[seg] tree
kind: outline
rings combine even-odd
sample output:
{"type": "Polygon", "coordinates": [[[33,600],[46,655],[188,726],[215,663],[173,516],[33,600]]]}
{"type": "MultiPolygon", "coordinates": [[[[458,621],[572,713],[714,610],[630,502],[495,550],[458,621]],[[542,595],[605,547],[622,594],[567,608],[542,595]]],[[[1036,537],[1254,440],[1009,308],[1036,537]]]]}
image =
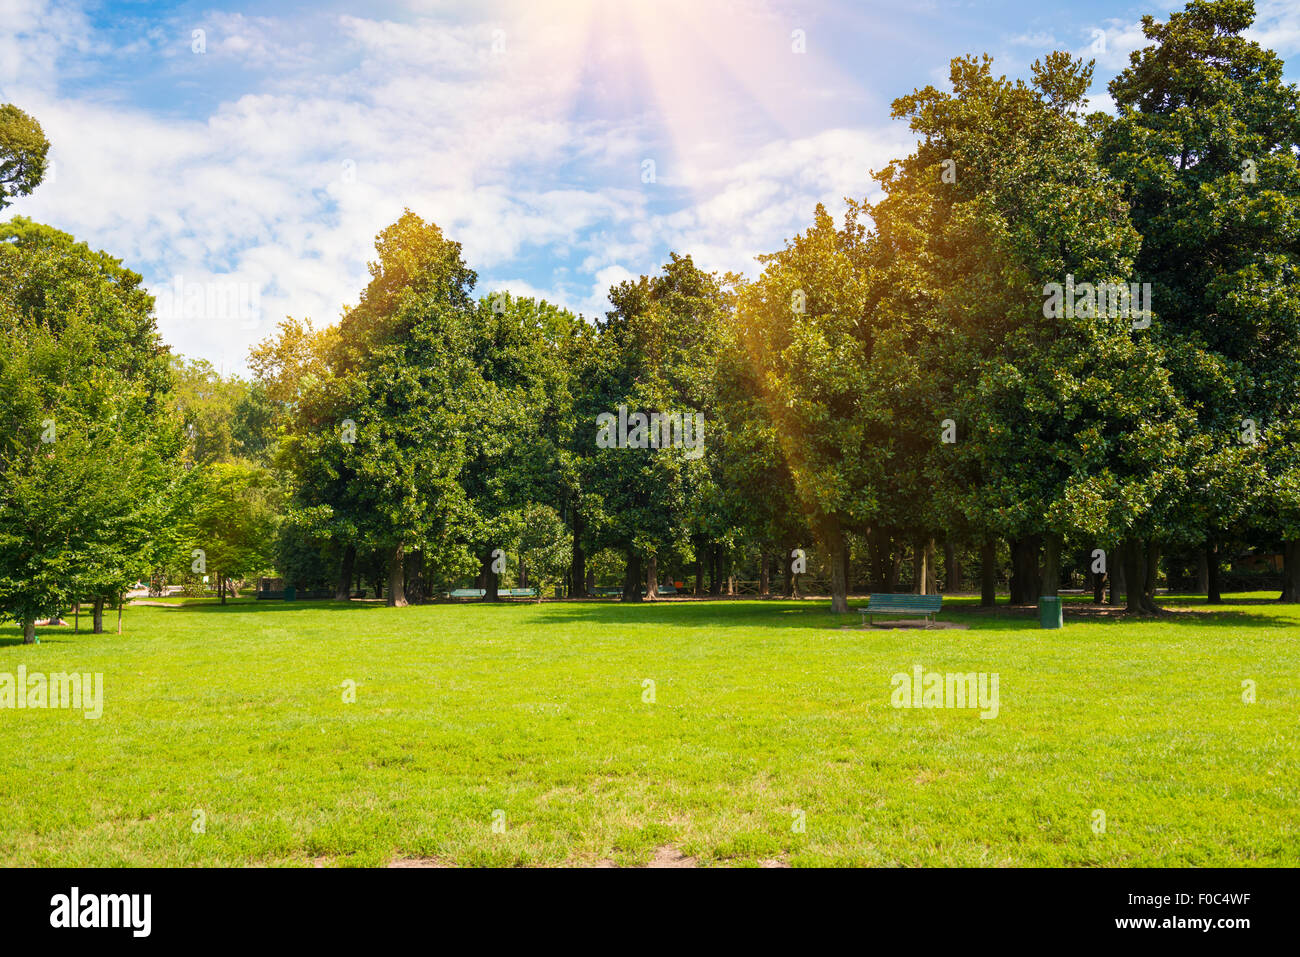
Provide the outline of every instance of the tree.
{"type": "Polygon", "coordinates": [[[517,541],[517,553],[522,566],[526,567],[529,578],[540,602],[548,589],[563,579],[569,568],[572,558],[572,543],[571,534],[558,512],[550,506],[532,501],[521,510],[517,541]]]}
{"type": "Polygon", "coordinates": [[[717,425],[714,380],[722,326],[732,304],[734,279],[698,270],[690,258],[672,254],[661,275],[622,282],[609,291],[613,308],[598,325],[598,338],[589,351],[579,377],[583,384],[576,421],[585,545],[591,554],[604,548],[617,548],[626,558],[624,600],[639,601],[658,572],[657,561],[702,524],[698,520],[704,489],[709,485],[713,430],[717,425]]]}
{"type": "Polygon", "coordinates": [[[26,640],[34,639],[33,620],[90,595],[100,609],[105,598],[117,597],[147,569],[173,520],[180,430],[171,412],[168,360],[149,313],[153,302],[140,285],[142,279],[106,253],[93,251],[65,233],[19,218],[0,228],[0,453],[0,612],[23,623],[26,640]]]}
{"type": "Polygon", "coordinates": [[[266,570],[271,564],[279,509],[272,475],[268,470],[242,461],[212,464],[198,473],[200,487],[196,496],[191,541],[194,571],[214,576],[222,605],[226,603],[228,586],[243,578],[266,570]]]}
{"type": "Polygon", "coordinates": [[[463,543],[468,539],[469,507],[459,481],[487,389],[472,357],[474,334],[470,293],[476,277],[461,260],[459,244],[446,239],[438,228],[407,211],[399,221],[381,232],[375,244],[380,258],[370,266],[372,278],[358,306],[345,312],[325,376],[304,386],[285,440],[283,462],[292,473],[292,520],[347,545],[379,549],[387,556],[389,605],[406,605],[404,581],[407,552],[435,541],[444,544],[436,556],[441,573],[460,573],[472,561],[463,543]]]}
{"type": "Polygon", "coordinates": [[[1160,317],[1150,334],[1164,345],[1173,382],[1185,404],[1196,412],[1197,428],[1189,443],[1189,496],[1184,508],[1168,520],[1189,541],[1203,540],[1217,569],[1217,546],[1254,528],[1285,539],[1289,582],[1299,581],[1300,529],[1288,504],[1297,420],[1300,416],[1300,293],[1296,236],[1300,221],[1300,91],[1282,81],[1282,60],[1241,35],[1255,19],[1251,0],[1195,0],[1163,23],[1145,15],[1141,26],[1151,45],[1132,54],[1131,65],[1109,84],[1119,114],[1112,120],[1097,116],[1102,158],[1124,183],[1133,221],[1144,237],[1136,269],[1151,284],[1160,317]],[[1244,489],[1265,488],[1265,495],[1243,495],[1244,489]]]}
{"type": "Polygon", "coordinates": [[[770,434],[777,438],[803,517],[824,548],[831,565],[832,610],[847,613],[847,533],[865,528],[881,516],[887,491],[895,485],[893,471],[910,467],[900,453],[899,408],[907,408],[913,379],[907,316],[875,311],[884,288],[872,257],[872,239],[860,219],[862,207],[850,203],[842,228],[837,228],[822,205],[817,207],[812,227],[777,253],[760,257],[766,268],[758,281],[742,289],[737,312],[738,343],[761,388],[759,395],[770,434]]]}
{"type": "Polygon", "coordinates": [[[468,538],[464,544],[480,560],[479,574],[486,601],[496,601],[499,581],[493,556],[497,550],[508,551],[524,513],[574,512],[576,483],[575,466],[567,448],[569,433],[564,426],[573,421],[576,357],[584,339],[580,319],[546,302],[500,292],[481,298],[471,316],[472,332],[471,358],[482,379],[476,427],[467,434],[467,459],[458,479],[468,506],[464,528],[468,538]]]}
{"type": "MultiPolygon", "coordinates": [[[[928,87],[896,101],[893,109],[925,137],[915,153],[880,176],[890,196],[871,211],[894,255],[924,264],[927,273],[905,292],[925,319],[920,340],[928,376],[943,384],[936,402],[955,441],[929,444],[928,485],[941,493],[944,522],[981,541],[1004,536],[1013,544],[1013,601],[1032,601],[1036,593],[1054,594],[1059,584],[1059,558],[1067,538],[1132,540],[1156,535],[1184,480],[1177,453],[1191,421],[1168,382],[1159,345],[1134,329],[1133,305],[1085,298],[1079,309],[1059,308],[1062,287],[1128,290],[1140,237],[1127,220],[1119,186],[1096,161],[1088,130],[1078,116],[1092,67],[1058,52],[1033,65],[1033,84],[992,77],[990,57],[953,60],[951,95],[928,87]],[[1044,582],[1038,583],[1039,548],[1046,549],[1044,582]]],[[[1148,610],[1140,589],[1130,596],[1130,610],[1148,610]]]]}
{"type": "Polygon", "coordinates": [[[12,104],[2,104],[0,108],[0,210],[10,205],[13,197],[28,195],[38,186],[45,176],[49,145],[39,124],[36,120],[12,104]]]}

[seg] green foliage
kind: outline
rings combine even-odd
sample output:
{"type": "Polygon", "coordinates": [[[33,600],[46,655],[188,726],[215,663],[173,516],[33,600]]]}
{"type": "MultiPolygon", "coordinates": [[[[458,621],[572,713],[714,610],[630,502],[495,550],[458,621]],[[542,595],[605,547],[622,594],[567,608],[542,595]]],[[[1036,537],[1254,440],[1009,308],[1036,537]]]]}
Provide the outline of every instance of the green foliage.
{"type": "Polygon", "coordinates": [[[13,197],[30,194],[44,178],[49,145],[39,124],[36,120],[12,104],[0,104],[0,210],[10,205],[13,197]]]}
{"type": "Polygon", "coordinates": [[[1300,90],[1282,81],[1282,60],[1242,35],[1251,25],[1255,7],[1247,0],[1197,0],[1162,23],[1144,16],[1143,31],[1151,42],[1109,86],[1120,112],[1113,120],[1097,117],[1102,157],[1124,184],[1134,223],[1144,237],[1137,270],[1152,283],[1160,319],[1151,332],[1164,346],[1172,382],[1197,419],[1197,431],[1188,446],[1190,493],[1180,516],[1167,516],[1192,541],[1240,533],[1251,525],[1264,525],[1290,539],[1300,538],[1300,526],[1288,502],[1300,410],[1300,287],[1297,283],[1300,228],[1300,90]],[[1251,447],[1243,443],[1243,422],[1253,420],[1262,442],[1251,447]]]}
{"type": "Polygon", "coordinates": [[[148,573],[168,546],[179,481],[180,430],[170,406],[167,362],[149,314],[152,302],[139,286],[140,278],[107,254],[95,251],[56,230],[20,219],[0,226],[0,614],[24,622],[51,613],[73,601],[94,596],[116,596],[148,573]]]}
{"type": "Polygon", "coordinates": [[[517,554],[527,571],[531,587],[536,589],[539,600],[547,595],[548,591],[567,574],[572,558],[572,536],[556,509],[542,503],[530,502],[523,507],[519,514],[519,529],[517,533],[517,554]]]}
{"type": "Polygon", "coordinates": [[[225,579],[239,580],[268,571],[273,559],[280,505],[273,475],[269,470],[244,462],[212,463],[196,473],[192,513],[188,523],[191,549],[201,549],[208,574],[218,581],[225,579]]]}
{"type": "Polygon", "coordinates": [[[672,255],[660,275],[623,282],[609,291],[614,308],[600,324],[577,378],[583,385],[575,418],[575,454],[578,458],[587,549],[593,553],[609,546],[640,557],[669,553],[687,538],[719,540],[727,536],[732,523],[714,491],[718,461],[720,413],[716,395],[717,366],[727,318],[734,307],[734,276],[720,276],[698,269],[690,258],[672,255]],[[702,416],[703,432],[693,436],[699,447],[687,449],[685,430],[676,439],[670,430],[668,447],[648,448],[599,447],[597,422],[601,415],[619,417],[624,406],[627,414],[702,416]]]}

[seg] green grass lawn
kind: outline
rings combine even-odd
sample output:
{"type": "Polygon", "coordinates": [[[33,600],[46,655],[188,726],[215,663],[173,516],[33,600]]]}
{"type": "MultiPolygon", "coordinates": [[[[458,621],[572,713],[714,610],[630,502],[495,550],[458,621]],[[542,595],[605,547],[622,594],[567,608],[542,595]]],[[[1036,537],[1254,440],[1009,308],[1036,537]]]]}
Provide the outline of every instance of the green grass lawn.
{"type": "Polygon", "coordinates": [[[1070,620],[1063,631],[1043,631],[1028,615],[978,613],[972,599],[949,600],[940,619],[967,623],[970,630],[856,629],[814,601],[444,605],[389,609],[371,604],[251,602],[127,608],[124,636],[42,628],[40,646],[23,647],[15,628],[0,629],[0,672],[103,672],[105,709],[97,721],[68,710],[0,710],[0,863],[8,865],[380,865],[405,857],[462,865],[645,863],[664,845],[710,864],[879,865],[1297,865],[1300,856],[1300,608],[1229,596],[1230,604],[1207,614],[1188,599],[1162,621],[1070,620]],[[893,708],[890,678],[918,664],[933,672],[998,672],[1000,712],[989,721],[973,710],[893,708]],[[1256,703],[1242,702],[1245,679],[1257,682],[1256,703]],[[1094,809],[1105,812],[1105,833],[1093,833],[1094,809]],[[356,681],[356,703],[343,702],[346,680],[356,681]],[[205,813],[206,833],[194,833],[195,810],[205,813]],[[645,679],[654,681],[654,703],[643,702],[645,679]]]}

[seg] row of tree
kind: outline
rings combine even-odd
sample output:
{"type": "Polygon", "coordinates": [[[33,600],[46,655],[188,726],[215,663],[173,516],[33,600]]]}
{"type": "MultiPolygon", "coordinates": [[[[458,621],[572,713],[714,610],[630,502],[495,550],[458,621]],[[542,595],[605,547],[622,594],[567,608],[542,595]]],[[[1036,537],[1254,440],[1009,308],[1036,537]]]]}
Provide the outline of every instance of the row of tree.
{"type": "MultiPolygon", "coordinates": [[[[277,567],[286,580],[350,595],[358,578],[383,579],[391,605],[473,581],[493,599],[502,580],[587,594],[591,562],[622,555],[626,599],[652,595],[665,574],[720,586],[737,554],[756,556],[763,585],[813,547],[828,567],[834,609],[845,611],[855,548],[873,583],[895,584],[903,552],[913,555],[915,588],[933,588],[934,550],[978,556],[985,601],[992,601],[1004,541],[1014,602],[1058,591],[1064,569],[1101,551],[1122,564],[1131,611],[1149,611],[1160,554],[1202,550],[1213,600],[1224,550],[1245,543],[1284,555],[1284,600],[1300,601],[1300,98],[1275,55],[1241,36],[1254,19],[1249,0],[1198,0],[1163,23],[1143,19],[1150,43],[1110,85],[1118,114],[1084,114],[1093,66],[1059,52],[1035,62],[1029,82],[994,76],[989,57],[953,60],[950,92],[925,87],[893,103],[920,138],[915,151],[879,172],[880,202],[850,201],[840,223],[819,206],[810,228],[767,257],[756,280],[707,272],[675,253],[659,273],[613,287],[610,312],[593,324],[545,302],[498,293],[479,296],[460,245],[410,211],[378,236],[369,285],[336,327],[290,319],[250,354],[253,382],[227,381],[203,363],[179,363],[159,344],[139,277],[59,232],[16,219],[0,237],[0,611],[28,623],[69,601],[116,595],[135,577],[216,573],[218,583],[277,567]],[[1150,316],[1087,306],[1085,289],[1150,285],[1150,316]],[[1078,307],[1054,308],[1049,289],[1074,288],[1078,307]]],[[[0,114],[0,149],[27,159],[5,188],[15,196],[39,183],[42,140],[22,114],[0,114]]]]}
{"type": "MultiPolygon", "coordinates": [[[[493,594],[493,555],[562,534],[570,540],[569,590],[585,590],[584,556],[612,547],[626,555],[626,597],[654,592],[660,565],[701,567],[739,548],[788,560],[793,548],[815,540],[830,564],[834,608],[845,611],[851,539],[866,543],[876,566],[908,542],[919,556],[936,540],[980,547],[991,570],[996,541],[1010,541],[1014,600],[1057,592],[1063,554],[1100,549],[1122,562],[1128,582],[1146,581],[1161,549],[1205,548],[1212,577],[1227,546],[1243,541],[1285,553],[1285,598],[1300,599],[1300,460],[1300,301],[1296,278],[1300,208],[1297,90],[1281,81],[1282,62],[1241,35],[1254,18],[1248,1],[1195,2],[1166,22],[1143,21],[1150,44],[1110,86],[1118,115],[1082,114],[1093,67],[1059,52],[1035,63],[1030,83],[994,77],[988,57],[954,60],[949,93],[926,87],[893,104],[921,137],[916,151],[876,175],[886,198],[873,204],[850,201],[842,224],[819,208],[811,228],[768,257],[756,282],[706,273],[674,254],[661,272],[611,289],[612,311],[592,327],[551,306],[502,294],[475,299],[459,246],[410,212],[379,237],[371,285],[338,327],[317,333],[294,321],[254,353],[253,368],[286,412],[282,464],[292,477],[290,518],[311,538],[340,544],[340,595],[356,548],[389,554],[390,600],[400,605],[408,573],[448,580],[473,574],[493,594]],[[704,413],[706,451],[601,447],[592,423],[617,410],[704,413]],[[1150,284],[1152,315],[1136,319],[1112,309],[1046,309],[1045,291],[1073,281],[1094,287],[1150,284]]],[[[1131,610],[1152,610],[1151,587],[1128,589],[1131,610]]]]}

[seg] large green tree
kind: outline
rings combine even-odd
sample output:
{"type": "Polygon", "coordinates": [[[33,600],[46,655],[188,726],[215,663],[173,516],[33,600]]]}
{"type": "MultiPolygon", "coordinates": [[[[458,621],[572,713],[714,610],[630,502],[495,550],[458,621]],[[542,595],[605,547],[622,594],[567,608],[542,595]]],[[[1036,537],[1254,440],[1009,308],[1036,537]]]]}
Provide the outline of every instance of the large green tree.
{"type": "Polygon", "coordinates": [[[446,238],[437,227],[408,212],[376,238],[377,260],[370,266],[372,278],[358,305],[344,315],[329,363],[297,399],[293,424],[284,440],[283,462],[292,473],[292,522],[349,546],[381,550],[388,558],[388,603],[405,606],[406,553],[437,542],[436,558],[441,574],[457,574],[471,567],[472,559],[464,543],[473,517],[459,481],[480,423],[486,386],[473,357],[474,334],[472,290],[476,275],[461,260],[460,245],[446,238]]]}
{"type": "Polygon", "coordinates": [[[711,456],[717,453],[711,436],[719,424],[715,398],[716,367],[723,321],[732,307],[731,278],[701,271],[690,258],[673,254],[660,275],[625,281],[610,290],[612,309],[598,325],[598,339],[586,355],[577,419],[585,542],[590,553],[612,547],[626,558],[625,599],[640,602],[643,582],[652,597],[660,558],[676,552],[695,530],[695,549],[707,547],[722,531],[701,518],[701,509],[707,508],[711,456]]]}
{"type": "MultiPolygon", "coordinates": [[[[1135,558],[1137,540],[1156,536],[1183,484],[1177,453],[1190,422],[1168,382],[1159,343],[1147,335],[1136,312],[1140,295],[1124,310],[1083,298],[1077,308],[1064,308],[1060,294],[1077,281],[1080,289],[1130,288],[1140,237],[1128,221],[1118,183],[1099,165],[1080,110],[1092,67],[1059,52],[1034,64],[1032,83],[993,76],[989,57],[953,60],[951,94],[928,87],[896,101],[893,110],[924,137],[913,155],[887,169],[880,180],[890,195],[872,211],[894,257],[911,257],[925,267],[919,283],[901,290],[923,316],[925,365],[941,387],[934,408],[951,421],[953,443],[930,443],[931,487],[941,492],[946,523],[981,541],[1002,535],[1013,543],[1013,600],[1033,601],[1037,593],[1056,593],[1062,544],[1069,535],[1094,543],[1128,541],[1135,558]],[[1037,553],[1044,549],[1042,582],[1037,553]]],[[[1131,610],[1150,610],[1140,589],[1129,594],[1131,610]]]]}
{"type": "MultiPolygon", "coordinates": [[[[1255,16],[1251,0],[1196,0],[1162,23],[1146,15],[1141,23],[1150,45],[1132,54],[1131,63],[1108,87],[1119,109],[1115,119],[1097,118],[1103,159],[1124,183],[1133,221],[1144,237],[1136,269],[1152,285],[1159,318],[1150,333],[1163,344],[1176,388],[1198,419],[1189,448],[1192,458],[1189,501],[1179,515],[1187,537],[1205,540],[1212,572],[1218,569],[1217,545],[1259,527],[1285,540],[1287,600],[1300,600],[1300,533],[1293,498],[1297,421],[1300,417],[1300,199],[1300,90],[1282,80],[1283,61],[1244,36],[1255,16]]],[[[1219,600],[1213,578],[1210,601],[1219,600]]]]}
{"type": "Polygon", "coordinates": [[[138,276],[108,254],[94,251],[62,232],[21,219],[0,227],[0,528],[0,612],[22,623],[28,641],[33,638],[33,621],[83,598],[95,600],[97,630],[104,600],[119,596],[151,567],[168,538],[178,500],[180,433],[170,399],[169,360],[150,318],[152,303],[138,276]]]}

